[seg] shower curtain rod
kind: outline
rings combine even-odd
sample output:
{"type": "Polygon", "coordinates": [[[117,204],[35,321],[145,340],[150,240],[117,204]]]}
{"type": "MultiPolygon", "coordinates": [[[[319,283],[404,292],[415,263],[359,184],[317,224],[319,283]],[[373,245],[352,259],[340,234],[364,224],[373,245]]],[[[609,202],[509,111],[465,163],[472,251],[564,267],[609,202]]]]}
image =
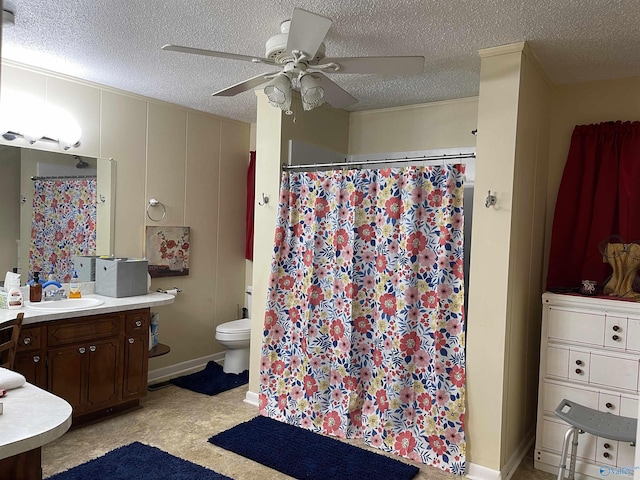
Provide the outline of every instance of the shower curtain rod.
{"type": "Polygon", "coordinates": [[[32,181],[39,180],[52,180],[81,179],[88,179],[97,178],[97,175],[79,175],[75,176],[32,176],[30,177],[32,181]]]}
{"type": "Polygon", "coordinates": [[[393,159],[392,158],[386,159],[367,161],[339,162],[320,164],[294,165],[283,165],[282,169],[286,171],[310,168],[318,169],[319,168],[331,167],[366,166],[393,163],[410,162],[418,160],[424,161],[435,160],[446,160],[467,159],[476,158],[476,153],[461,153],[448,155],[447,154],[432,156],[424,156],[408,157],[393,159]]]}

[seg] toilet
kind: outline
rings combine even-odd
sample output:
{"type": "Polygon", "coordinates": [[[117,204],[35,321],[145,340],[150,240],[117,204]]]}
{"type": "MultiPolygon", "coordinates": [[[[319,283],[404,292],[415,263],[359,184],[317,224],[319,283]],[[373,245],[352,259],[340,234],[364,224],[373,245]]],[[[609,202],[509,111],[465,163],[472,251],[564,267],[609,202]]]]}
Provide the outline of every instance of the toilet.
{"type": "Polygon", "coordinates": [[[249,368],[249,357],[251,329],[251,298],[252,288],[247,286],[245,300],[249,314],[249,318],[244,318],[223,323],[217,326],[215,339],[226,348],[223,369],[224,373],[241,373],[249,368]]]}

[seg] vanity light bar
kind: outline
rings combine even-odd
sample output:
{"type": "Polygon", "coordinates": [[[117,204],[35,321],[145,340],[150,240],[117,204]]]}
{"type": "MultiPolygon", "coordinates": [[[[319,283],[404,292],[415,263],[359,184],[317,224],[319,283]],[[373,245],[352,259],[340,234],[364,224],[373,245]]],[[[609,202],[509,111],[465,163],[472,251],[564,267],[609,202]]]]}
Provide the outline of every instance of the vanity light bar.
{"type": "MultiPolygon", "coordinates": [[[[23,135],[19,133],[11,131],[8,131],[1,136],[6,140],[12,141],[19,137],[23,137],[29,144],[33,145],[37,140],[28,139],[23,135]]],[[[58,140],[48,137],[44,136],[37,139],[39,140],[43,140],[51,142],[60,143],[60,144],[64,150],[68,150],[72,147],[76,148],[80,146],[81,142],[78,140],[75,144],[71,145],[64,145],[58,140]]]]}

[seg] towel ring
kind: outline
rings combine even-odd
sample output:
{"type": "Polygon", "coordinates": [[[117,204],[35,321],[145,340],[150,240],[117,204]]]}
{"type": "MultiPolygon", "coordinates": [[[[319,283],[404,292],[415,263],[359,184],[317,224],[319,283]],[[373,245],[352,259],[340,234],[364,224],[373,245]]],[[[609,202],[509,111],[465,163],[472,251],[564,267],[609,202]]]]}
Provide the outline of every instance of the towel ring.
{"type": "Polygon", "coordinates": [[[151,221],[158,222],[162,220],[166,217],[166,213],[167,213],[165,205],[161,202],[154,198],[152,198],[151,200],[150,198],[146,211],[147,216],[151,221]],[[159,218],[153,218],[150,214],[150,210],[149,212],[150,207],[154,207],[158,205],[162,207],[163,211],[162,216],[159,218]]]}

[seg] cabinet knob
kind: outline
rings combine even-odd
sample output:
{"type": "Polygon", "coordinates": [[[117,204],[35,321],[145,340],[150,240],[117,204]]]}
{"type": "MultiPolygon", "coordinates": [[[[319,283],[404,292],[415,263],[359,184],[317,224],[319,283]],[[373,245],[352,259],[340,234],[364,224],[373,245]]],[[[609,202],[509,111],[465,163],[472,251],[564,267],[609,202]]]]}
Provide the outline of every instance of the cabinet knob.
{"type": "Polygon", "coordinates": [[[84,347],[80,347],[78,350],[80,354],[84,354],[86,350],[84,347]]]}
{"type": "Polygon", "coordinates": [[[611,449],[611,445],[607,443],[606,443],[602,446],[606,449],[611,449]]]}
{"type": "Polygon", "coordinates": [[[616,325],[615,325],[612,327],[615,332],[616,332],[620,331],[620,327],[616,325]]]}
{"type": "Polygon", "coordinates": [[[580,375],[584,372],[580,369],[578,367],[575,371],[575,373],[580,375]]]}
{"type": "Polygon", "coordinates": [[[40,356],[37,355],[33,357],[33,359],[34,363],[38,363],[40,360],[40,356]]]}
{"type": "Polygon", "coordinates": [[[91,347],[90,345],[90,350],[91,352],[95,352],[96,350],[96,346],[92,345],[91,347]]]}
{"type": "Polygon", "coordinates": [[[25,337],[23,340],[24,345],[29,345],[31,342],[31,338],[29,337],[25,337]]]}
{"type": "Polygon", "coordinates": [[[578,359],[575,363],[579,366],[584,365],[584,362],[578,359]]]}
{"type": "Polygon", "coordinates": [[[133,344],[135,340],[133,339],[135,338],[129,338],[128,341],[130,344],[133,344]]]}
{"type": "Polygon", "coordinates": [[[604,452],[603,454],[604,458],[608,458],[606,459],[610,458],[610,454],[608,452],[604,452]]]}
{"type": "Polygon", "coordinates": [[[606,405],[605,405],[607,409],[614,409],[614,405],[612,403],[608,402],[607,401],[606,405]]]}
{"type": "Polygon", "coordinates": [[[138,321],[135,322],[135,324],[137,327],[141,327],[142,323],[139,319],[138,321]]]}
{"type": "Polygon", "coordinates": [[[614,341],[618,341],[620,337],[617,335],[613,335],[612,338],[614,341]]]}

